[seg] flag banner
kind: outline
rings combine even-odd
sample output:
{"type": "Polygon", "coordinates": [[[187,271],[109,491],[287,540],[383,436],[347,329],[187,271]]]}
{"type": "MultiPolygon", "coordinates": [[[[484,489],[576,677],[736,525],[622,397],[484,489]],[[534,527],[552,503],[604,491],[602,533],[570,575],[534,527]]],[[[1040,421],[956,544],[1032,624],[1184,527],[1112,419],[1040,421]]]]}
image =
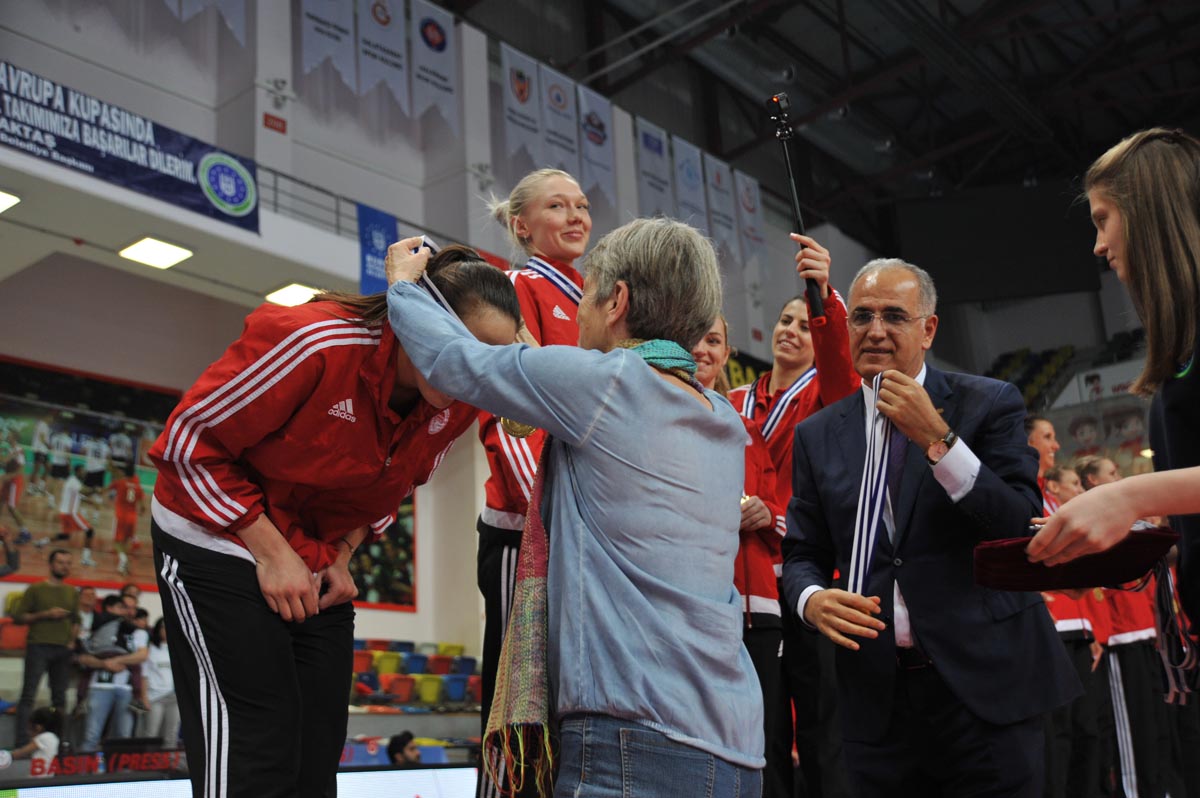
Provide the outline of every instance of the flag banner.
{"type": "Polygon", "coordinates": [[[543,165],[540,99],[537,62],[531,58],[505,44],[501,44],[501,79],[503,96],[505,151],[508,156],[513,156],[523,147],[535,165],[543,165]]]}
{"type": "Polygon", "coordinates": [[[580,138],[581,165],[580,170],[580,185],[586,192],[594,187],[604,194],[610,206],[615,206],[617,202],[615,172],[615,159],[612,132],[613,121],[612,106],[608,99],[580,84],[577,92],[580,138]]]}
{"type": "Polygon", "coordinates": [[[397,218],[383,211],[360,203],[357,207],[357,214],[360,248],[360,294],[367,295],[387,291],[385,264],[388,247],[399,240],[397,218]]]}
{"type": "Polygon", "coordinates": [[[701,152],[699,148],[679,137],[671,136],[672,146],[675,190],[677,202],[676,218],[689,224],[709,235],[707,203],[701,152]]]}
{"type": "Polygon", "coordinates": [[[762,208],[759,181],[738,170],[734,171],[734,181],[739,223],[739,235],[743,257],[748,318],[752,321],[763,317],[763,269],[766,265],[767,253],[765,238],[765,222],[762,208]]]}
{"type": "Polygon", "coordinates": [[[729,165],[705,152],[702,157],[706,179],[705,183],[709,225],[708,230],[723,264],[727,262],[740,269],[742,257],[738,231],[733,175],[729,165]]]}
{"type": "Polygon", "coordinates": [[[357,29],[357,41],[359,72],[358,94],[365,95],[380,83],[384,83],[404,113],[410,115],[410,98],[407,49],[408,45],[407,27],[403,0],[358,0],[357,29]]]}
{"type": "Polygon", "coordinates": [[[354,8],[352,0],[302,0],[301,41],[301,56],[303,73],[308,74],[328,58],[350,90],[357,90],[354,44],[354,8]]]}
{"type": "Polygon", "coordinates": [[[561,169],[578,179],[580,158],[579,131],[575,82],[543,64],[539,64],[539,82],[542,98],[541,104],[543,137],[545,160],[548,166],[561,169]]]}
{"type": "Polygon", "coordinates": [[[671,175],[672,169],[667,150],[667,135],[663,129],[637,116],[635,124],[638,182],[638,201],[639,215],[643,217],[660,216],[674,216],[675,208],[671,175]]]}
{"type": "Polygon", "coordinates": [[[419,117],[431,107],[436,107],[451,130],[458,136],[461,126],[459,103],[460,83],[456,38],[454,34],[454,19],[452,14],[425,0],[412,0],[410,36],[412,59],[412,114],[419,117]]]}
{"type": "Polygon", "coordinates": [[[0,143],[25,153],[250,231],[259,232],[256,162],[226,152],[160,124],[0,60],[0,143]]]}

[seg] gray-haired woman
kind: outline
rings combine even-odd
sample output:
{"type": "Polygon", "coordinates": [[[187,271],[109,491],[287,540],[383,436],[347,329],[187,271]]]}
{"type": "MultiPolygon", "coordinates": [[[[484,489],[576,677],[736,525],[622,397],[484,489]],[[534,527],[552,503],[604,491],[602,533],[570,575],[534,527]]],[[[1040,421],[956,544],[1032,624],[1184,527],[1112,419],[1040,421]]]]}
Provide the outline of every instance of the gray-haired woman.
{"type": "MultiPolygon", "coordinates": [[[[758,796],[764,762],[761,693],[741,637],[741,616],[733,583],[746,431],[728,401],[696,384],[690,351],[720,311],[721,291],[715,255],[707,239],[687,225],[664,219],[639,219],[611,232],[591,252],[579,312],[580,348],[482,345],[410,282],[420,276],[425,256],[394,247],[388,258],[390,323],[418,369],[437,389],[501,416],[546,429],[552,439],[542,460],[540,504],[531,503],[514,608],[489,733],[523,733],[527,742],[548,724],[557,727],[561,744],[556,795],[573,795],[586,774],[587,785],[646,796],[677,796],[681,787],[715,796],[758,796]],[[529,715],[530,694],[539,691],[554,698],[542,718],[529,715]],[[541,545],[530,544],[545,522],[541,545]],[[543,611],[529,609],[541,596],[543,611]]],[[[524,778],[544,785],[542,769],[524,778]]]]}

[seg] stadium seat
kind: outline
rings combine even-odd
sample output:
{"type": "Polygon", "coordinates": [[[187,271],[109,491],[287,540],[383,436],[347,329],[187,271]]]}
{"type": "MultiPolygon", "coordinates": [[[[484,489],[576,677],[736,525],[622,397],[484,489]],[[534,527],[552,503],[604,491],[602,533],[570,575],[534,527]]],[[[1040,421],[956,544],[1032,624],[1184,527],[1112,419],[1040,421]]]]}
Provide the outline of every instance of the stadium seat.
{"type": "Polygon", "coordinates": [[[405,674],[395,673],[389,673],[380,676],[380,688],[381,692],[392,695],[395,703],[410,703],[413,699],[415,681],[414,677],[405,674]]]}
{"type": "Polygon", "coordinates": [[[11,618],[0,619],[0,650],[11,651],[25,651],[27,639],[29,626],[14,623],[11,618]]]}
{"type": "Polygon", "coordinates": [[[411,641],[391,641],[389,645],[389,650],[397,652],[407,653],[415,650],[415,644],[411,641]]]}
{"type": "Polygon", "coordinates": [[[364,686],[370,688],[370,692],[378,692],[380,685],[379,676],[373,672],[368,671],[366,672],[361,672],[356,675],[356,683],[364,686]]]}
{"type": "Polygon", "coordinates": [[[460,656],[464,653],[465,645],[458,643],[448,643],[442,642],[438,644],[438,654],[454,657],[460,656]]]}
{"type": "Polygon", "coordinates": [[[404,672],[410,674],[422,674],[426,672],[427,656],[423,654],[413,652],[405,655],[403,663],[404,672]]]}
{"type": "Polygon", "coordinates": [[[400,668],[401,655],[399,652],[387,651],[373,651],[374,659],[374,669],[379,675],[399,673],[400,668]]]}
{"type": "Polygon", "coordinates": [[[465,701],[467,696],[467,683],[469,678],[467,675],[455,674],[445,676],[443,683],[446,701],[459,703],[465,701]]]}
{"type": "Polygon", "coordinates": [[[373,652],[369,650],[358,650],[353,652],[353,670],[356,672],[364,672],[373,669],[373,652]]]}
{"type": "Polygon", "coordinates": [[[446,749],[442,746],[418,746],[421,754],[421,765],[438,764],[446,764],[448,760],[446,749]]]}
{"type": "Polygon", "coordinates": [[[470,675],[475,673],[477,665],[477,658],[468,656],[460,656],[456,658],[452,671],[453,673],[460,674],[470,675]]]}
{"type": "Polygon", "coordinates": [[[428,656],[426,670],[430,674],[450,674],[454,659],[449,656],[438,654],[428,656]]]}
{"type": "Polygon", "coordinates": [[[467,687],[467,695],[469,700],[476,703],[482,702],[482,677],[476,674],[468,676],[467,687]]]}
{"type": "Polygon", "coordinates": [[[6,595],[4,602],[4,615],[7,617],[12,617],[13,613],[24,594],[24,591],[14,591],[6,595]]]}
{"type": "Polygon", "coordinates": [[[390,641],[379,639],[368,639],[366,642],[366,649],[374,651],[389,651],[390,641]]]}
{"type": "Polygon", "coordinates": [[[421,643],[416,646],[416,652],[422,654],[428,655],[439,654],[439,644],[435,643],[421,643]]]}
{"type": "Polygon", "coordinates": [[[355,639],[353,642],[353,649],[357,651],[358,650],[366,650],[366,640],[362,639],[355,639]]]}
{"type": "Polygon", "coordinates": [[[414,677],[415,681],[417,698],[421,703],[432,704],[438,703],[441,699],[443,684],[443,677],[439,675],[427,674],[421,674],[414,677]]]}

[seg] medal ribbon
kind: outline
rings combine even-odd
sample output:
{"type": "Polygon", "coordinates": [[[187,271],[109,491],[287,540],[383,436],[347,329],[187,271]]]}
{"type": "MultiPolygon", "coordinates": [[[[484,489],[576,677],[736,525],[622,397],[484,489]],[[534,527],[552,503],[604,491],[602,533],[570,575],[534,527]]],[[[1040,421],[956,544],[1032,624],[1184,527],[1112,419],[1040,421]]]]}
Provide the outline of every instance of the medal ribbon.
{"type": "MultiPolygon", "coordinates": [[[[867,447],[862,481],[860,486],[847,591],[861,595],[866,595],[871,559],[874,552],[887,498],[887,485],[888,459],[893,426],[891,420],[878,411],[874,401],[865,409],[871,423],[866,442],[867,447]]],[[[881,380],[881,374],[873,378],[873,396],[877,396],[881,380]]]]}

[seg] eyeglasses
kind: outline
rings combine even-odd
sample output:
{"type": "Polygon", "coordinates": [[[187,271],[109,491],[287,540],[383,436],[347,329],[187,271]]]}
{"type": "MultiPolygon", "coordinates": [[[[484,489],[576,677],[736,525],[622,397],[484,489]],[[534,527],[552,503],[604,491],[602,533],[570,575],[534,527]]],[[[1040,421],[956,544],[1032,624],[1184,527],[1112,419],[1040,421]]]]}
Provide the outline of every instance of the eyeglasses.
{"type": "Polygon", "coordinates": [[[870,327],[877,318],[881,321],[885,329],[897,331],[902,329],[913,321],[927,319],[929,315],[915,316],[910,316],[901,311],[887,310],[877,313],[863,309],[857,309],[849,316],[849,324],[856,329],[862,329],[870,327]]]}

